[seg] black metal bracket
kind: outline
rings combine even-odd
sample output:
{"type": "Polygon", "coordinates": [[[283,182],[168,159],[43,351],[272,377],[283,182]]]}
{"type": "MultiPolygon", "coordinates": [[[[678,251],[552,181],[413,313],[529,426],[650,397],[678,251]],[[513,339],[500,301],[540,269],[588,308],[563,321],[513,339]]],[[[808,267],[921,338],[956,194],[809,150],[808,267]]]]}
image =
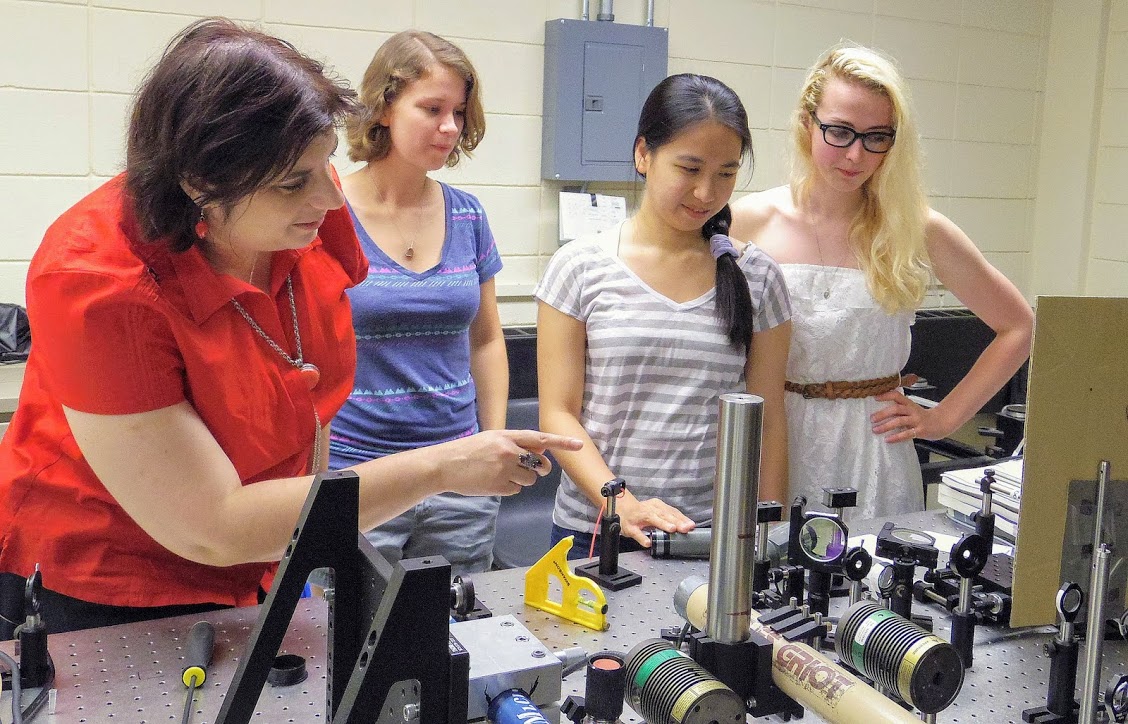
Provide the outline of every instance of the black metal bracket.
{"type": "Polygon", "coordinates": [[[339,471],[316,475],[295,530],[216,720],[217,724],[248,724],[310,573],[317,568],[333,568],[335,583],[328,611],[326,706],[329,724],[356,724],[373,720],[374,713],[381,711],[394,687],[406,681],[418,681],[421,721],[433,722],[466,722],[468,702],[451,691],[466,692],[466,682],[453,677],[449,629],[450,565],[440,556],[404,560],[392,567],[355,528],[359,507],[359,479],[353,472],[339,471]]]}
{"type": "Polygon", "coordinates": [[[749,639],[738,643],[728,644],[715,641],[702,631],[689,636],[689,654],[700,665],[715,676],[744,700],[749,713],[754,717],[777,716],[783,721],[789,721],[793,718],[802,718],[804,713],[803,707],[786,695],[772,680],[772,665],[773,643],[759,631],[753,631],[749,639]]]}

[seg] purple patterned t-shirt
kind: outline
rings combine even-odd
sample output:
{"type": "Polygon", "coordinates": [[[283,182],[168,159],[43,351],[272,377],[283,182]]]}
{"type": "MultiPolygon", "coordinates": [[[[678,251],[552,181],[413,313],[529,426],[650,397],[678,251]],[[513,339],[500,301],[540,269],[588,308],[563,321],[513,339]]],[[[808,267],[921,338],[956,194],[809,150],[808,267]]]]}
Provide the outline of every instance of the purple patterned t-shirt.
{"type": "Polygon", "coordinates": [[[502,263],[485,214],[477,197],[442,183],[447,222],[442,255],[438,265],[424,272],[413,272],[399,265],[378,248],[349,208],[370,267],[366,280],[348,291],[357,339],[357,366],[353,391],[331,425],[330,468],[337,469],[389,454],[463,437],[478,432],[475,385],[470,372],[470,327],[479,310],[481,284],[501,270],[502,263]]]}

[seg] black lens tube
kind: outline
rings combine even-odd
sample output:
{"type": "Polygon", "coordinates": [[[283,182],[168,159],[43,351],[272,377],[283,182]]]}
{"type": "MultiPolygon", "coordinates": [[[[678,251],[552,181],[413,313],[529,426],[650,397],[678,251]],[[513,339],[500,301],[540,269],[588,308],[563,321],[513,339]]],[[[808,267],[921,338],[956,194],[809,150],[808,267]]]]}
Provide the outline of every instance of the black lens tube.
{"type": "Polygon", "coordinates": [[[587,716],[594,722],[616,722],[623,712],[626,681],[625,661],[622,654],[611,652],[600,652],[589,657],[586,672],[586,683],[584,704],[587,716]]]}

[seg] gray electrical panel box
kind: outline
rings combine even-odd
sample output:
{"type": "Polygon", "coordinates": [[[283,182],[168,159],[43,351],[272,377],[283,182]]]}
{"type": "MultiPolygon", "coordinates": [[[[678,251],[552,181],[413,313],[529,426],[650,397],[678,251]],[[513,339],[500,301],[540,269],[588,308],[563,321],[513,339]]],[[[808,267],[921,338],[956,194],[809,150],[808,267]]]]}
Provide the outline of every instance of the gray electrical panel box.
{"type": "Polygon", "coordinates": [[[648,94],[667,75],[668,31],[664,28],[595,21],[557,19],[545,22],[545,47],[542,179],[567,181],[626,181],[634,179],[633,148],[639,113],[648,94]]]}

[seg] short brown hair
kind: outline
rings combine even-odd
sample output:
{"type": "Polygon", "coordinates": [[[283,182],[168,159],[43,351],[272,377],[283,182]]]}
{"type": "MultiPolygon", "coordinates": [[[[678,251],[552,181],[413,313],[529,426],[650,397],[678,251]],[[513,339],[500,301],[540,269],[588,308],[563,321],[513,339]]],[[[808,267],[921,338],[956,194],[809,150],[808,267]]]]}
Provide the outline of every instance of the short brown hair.
{"type": "Polygon", "coordinates": [[[445,163],[448,168],[456,166],[463,152],[469,157],[485,135],[485,120],[481,100],[480,81],[474,67],[461,49],[443,38],[425,31],[407,30],[393,35],[377,50],[364,75],[359,91],[363,111],[347,120],[346,131],[350,160],[366,162],[384,159],[392,149],[390,131],[380,123],[381,117],[408,85],[424,75],[435,65],[443,65],[465,79],[467,98],[462,135],[445,163]]]}
{"type": "Polygon", "coordinates": [[[184,251],[199,241],[193,230],[203,205],[217,204],[225,211],[293,167],[312,141],[357,109],[356,94],[342,81],[328,76],[323,65],[297,51],[291,44],[256,30],[243,28],[224,18],[210,18],[192,23],[175,37],[141,85],[132,109],[126,153],[126,185],[144,240],[167,240],[174,251],[184,251]],[[201,193],[193,200],[182,190],[182,181],[201,193]]]}

